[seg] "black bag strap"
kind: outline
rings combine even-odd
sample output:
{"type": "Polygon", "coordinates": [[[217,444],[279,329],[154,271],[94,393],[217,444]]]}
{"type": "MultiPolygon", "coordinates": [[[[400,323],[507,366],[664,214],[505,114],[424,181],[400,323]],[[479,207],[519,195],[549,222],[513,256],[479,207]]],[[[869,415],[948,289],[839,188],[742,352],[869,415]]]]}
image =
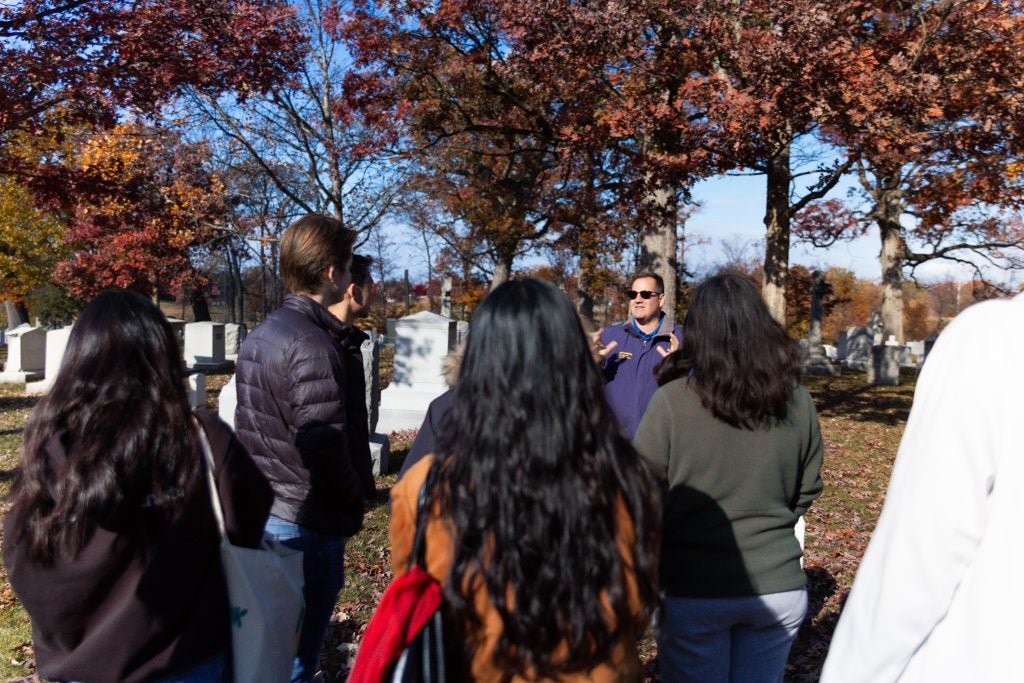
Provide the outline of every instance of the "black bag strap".
{"type": "Polygon", "coordinates": [[[416,526],[413,545],[410,557],[410,569],[415,563],[426,571],[426,559],[425,536],[428,515],[426,510],[427,504],[427,481],[425,481],[419,492],[417,505],[416,522],[416,526]]]}

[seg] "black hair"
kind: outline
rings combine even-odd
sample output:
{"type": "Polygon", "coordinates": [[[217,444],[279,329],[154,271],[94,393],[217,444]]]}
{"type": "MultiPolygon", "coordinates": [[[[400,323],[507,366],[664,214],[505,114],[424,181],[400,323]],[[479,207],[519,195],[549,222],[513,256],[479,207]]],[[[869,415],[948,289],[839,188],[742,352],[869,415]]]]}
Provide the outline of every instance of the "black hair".
{"type": "Polygon", "coordinates": [[[350,267],[350,271],[352,283],[361,288],[367,281],[371,274],[370,269],[373,263],[373,257],[360,254],[353,254],[350,267]]]}
{"type": "Polygon", "coordinates": [[[63,361],[51,391],[35,407],[25,427],[20,474],[14,483],[12,515],[33,560],[47,564],[77,555],[98,524],[144,540],[146,531],[180,515],[184,493],[193,489],[201,468],[194,447],[194,429],[184,384],[179,347],[172,329],[156,305],[138,293],[113,289],[100,294],[83,310],[70,335],[63,361]],[[48,451],[52,439],[59,438],[66,458],[53,457],[48,451]]]}
{"type": "Polygon", "coordinates": [[[679,378],[689,381],[705,407],[716,417],[732,425],[753,429],[785,418],[789,401],[800,376],[801,358],[799,347],[771,315],[755,285],[747,276],[736,272],[727,272],[707,278],[695,291],[683,323],[683,336],[680,350],[666,357],[657,370],[657,380],[660,385],[679,378]]]}
{"type": "Polygon", "coordinates": [[[465,624],[471,651],[480,645],[480,619],[474,603],[475,591],[483,587],[504,623],[494,655],[494,664],[511,675],[556,679],[563,674],[588,671],[604,660],[621,639],[641,636],[654,606],[658,603],[657,565],[660,537],[659,490],[649,469],[619,429],[603,397],[602,382],[576,312],[568,299],[551,284],[529,278],[500,285],[484,300],[474,315],[449,418],[439,437],[439,456],[427,477],[428,495],[452,524],[456,551],[444,595],[457,623],[465,624]],[[622,513],[628,514],[637,535],[626,551],[620,546],[622,513]]]}

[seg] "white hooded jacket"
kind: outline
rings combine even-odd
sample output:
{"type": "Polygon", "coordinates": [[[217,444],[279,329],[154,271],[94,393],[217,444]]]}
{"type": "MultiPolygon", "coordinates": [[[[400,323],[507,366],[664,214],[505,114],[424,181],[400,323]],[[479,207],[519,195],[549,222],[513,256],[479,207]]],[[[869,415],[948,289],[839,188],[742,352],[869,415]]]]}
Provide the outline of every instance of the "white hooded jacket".
{"type": "Polygon", "coordinates": [[[958,316],[942,334],[921,373],[910,417],[898,453],[884,508],[836,630],[821,679],[822,683],[884,682],[1024,681],[1024,588],[1024,294],[1013,299],[976,304],[958,316]]]}

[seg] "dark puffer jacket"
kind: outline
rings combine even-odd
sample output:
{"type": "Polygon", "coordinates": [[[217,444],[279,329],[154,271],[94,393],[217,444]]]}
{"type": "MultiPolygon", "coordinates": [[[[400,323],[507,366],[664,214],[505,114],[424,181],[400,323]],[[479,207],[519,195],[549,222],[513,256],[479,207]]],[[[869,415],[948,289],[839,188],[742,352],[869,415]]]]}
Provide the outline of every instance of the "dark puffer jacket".
{"type": "Polygon", "coordinates": [[[238,401],[235,416],[236,434],[270,482],[276,496],[271,514],[311,530],[330,535],[349,536],[360,530],[364,508],[364,488],[347,445],[344,400],[345,374],[342,343],[349,330],[322,306],[308,297],[289,294],[282,305],[247,337],[240,351],[236,372],[238,401]]]}

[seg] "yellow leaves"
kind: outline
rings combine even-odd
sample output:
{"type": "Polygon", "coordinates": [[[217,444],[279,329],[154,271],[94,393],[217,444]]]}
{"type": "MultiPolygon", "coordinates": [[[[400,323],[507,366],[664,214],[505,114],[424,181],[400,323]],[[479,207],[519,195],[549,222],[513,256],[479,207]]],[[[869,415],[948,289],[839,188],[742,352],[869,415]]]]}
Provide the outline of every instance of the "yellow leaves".
{"type": "Polygon", "coordinates": [[[67,253],[63,243],[64,224],[53,215],[36,209],[27,190],[8,179],[0,178],[0,299],[7,298],[20,299],[33,289],[47,282],[54,266],[67,253]]]}

